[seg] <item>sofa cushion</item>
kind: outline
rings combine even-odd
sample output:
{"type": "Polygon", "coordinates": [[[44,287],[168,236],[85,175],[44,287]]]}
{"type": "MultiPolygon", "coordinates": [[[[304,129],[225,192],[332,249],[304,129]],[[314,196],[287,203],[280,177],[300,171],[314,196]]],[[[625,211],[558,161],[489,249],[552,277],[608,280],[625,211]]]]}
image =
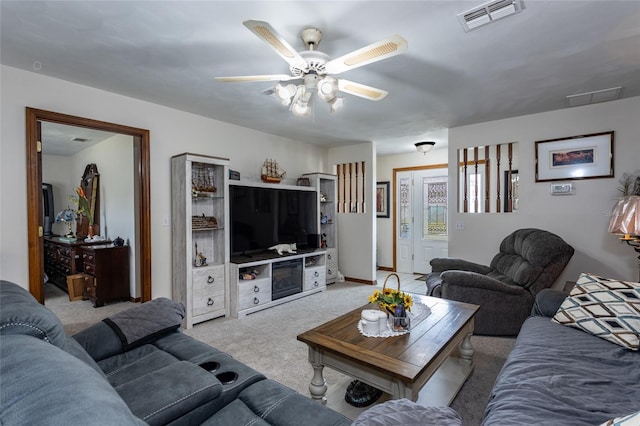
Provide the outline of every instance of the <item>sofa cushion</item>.
{"type": "Polygon", "coordinates": [[[547,317],[530,317],[524,323],[514,347],[497,378],[486,408],[482,426],[524,425],[552,424],[556,426],[593,426],[620,415],[638,410],[640,398],[640,358],[639,354],[581,331],[554,323],[547,317]]]}
{"type": "Polygon", "coordinates": [[[252,410],[239,400],[236,399],[224,407],[202,423],[201,426],[219,426],[240,425],[263,426],[269,426],[271,425],[255,414],[252,410]]]}
{"type": "Polygon", "coordinates": [[[637,351],[640,347],[640,283],[631,282],[609,279],[594,275],[583,273],[554,316],[553,321],[566,326],[573,327],[607,340],[629,349],[637,351]]]}
{"type": "Polygon", "coordinates": [[[165,367],[178,361],[176,358],[165,352],[157,349],[152,345],[146,345],[137,349],[98,362],[98,365],[103,369],[109,382],[115,387],[136,379],[157,370],[165,367]]]}
{"type": "Polygon", "coordinates": [[[257,382],[243,390],[236,401],[218,412],[203,424],[207,426],[236,424],[294,426],[320,424],[327,426],[346,426],[351,424],[350,420],[339,413],[330,409],[312,400],[273,380],[266,379],[257,382]],[[247,420],[247,422],[234,421],[236,412],[240,419],[247,420]]]}
{"type": "Polygon", "coordinates": [[[11,334],[26,334],[60,347],[66,345],[66,334],[62,324],[55,314],[39,303],[28,291],[14,283],[6,281],[0,281],[0,334],[4,335],[11,334]]]}
{"type": "Polygon", "coordinates": [[[0,425],[83,425],[87,426],[118,425],[146,425],[143,421],[135,417],[125,403],[106,380],[86,364],[57,347],[34,337],[23,335],[1,335],[0,340],[2,351],[2,362],[0,362],[0,425]]]}
{"type": "Polygon", "coordinates": [[[462,419],[458,413],[452,408],[445,406],[435,406],[425,407],[405,398],[400,399],[389,400],[368,409],[359,415],[354,421],[352,426],[385,426],[392,425],[415,426],[463,426],[462,419]]]}
{"type": "Polygon", "coordinates": [[[91,357],[77,342],[67,335],[62,324],[55,314],[41,304],[25,289],[10,281],[0,281],[0,335],[26,335],[31,336],[53,345],[81,360],[101,375],[102,371],[91,357]]]}
{"type": "Polygon", "coordinates": [[[219,397],[222,392],[222,385],[218,379],[193,363],[185,361],[178,361],[115,387],[116,390],[134,414],[151,425],[164,425],[188,413],[206,403],[219,397]]]}

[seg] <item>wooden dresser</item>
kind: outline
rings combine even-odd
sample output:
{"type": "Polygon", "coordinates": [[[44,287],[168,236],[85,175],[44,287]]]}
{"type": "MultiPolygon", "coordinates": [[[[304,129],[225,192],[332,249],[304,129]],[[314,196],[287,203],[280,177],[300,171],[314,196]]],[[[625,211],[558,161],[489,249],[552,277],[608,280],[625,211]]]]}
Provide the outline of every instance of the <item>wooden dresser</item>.
{"type": "Polygon", "coordinates": [[[87,280],[87,286],[85,290],[84,296],[93,302],[95,307],[103,306],[106,302],[130,300],[130,284],[129,245],[115,246],[112,244],[103,244],[101,245],[90,245],[82,246],[82,260],[84,268],[84,273],[93,276],[94,280],[87,280]]]}
{"type": "Polygon", "coordinates": [[[73,242],[64,241],[59,237],[44,237],[44,267],[49,281],[67,292],[67,276],[83,272],[83,265],[81,248],[88,245],[105,244],[105,241],[88,243],[82,240],[78,240],[73,242]]]}

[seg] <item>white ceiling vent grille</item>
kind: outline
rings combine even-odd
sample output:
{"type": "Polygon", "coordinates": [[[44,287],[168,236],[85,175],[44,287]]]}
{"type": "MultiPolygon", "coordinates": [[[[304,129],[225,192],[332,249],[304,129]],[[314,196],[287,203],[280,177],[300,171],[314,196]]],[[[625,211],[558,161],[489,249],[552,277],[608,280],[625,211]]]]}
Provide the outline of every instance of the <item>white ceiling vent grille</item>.
{"type": "Polygon", "coordinates": [[[570,107],[586,105],[594,103],[604,102],[619,99],[622,91],[622,86],[589,92],[571,95],[566,96],[567,102],[567,106],[570,107]]]}
{"type": "Polygon", "coordinates": [[[513,14],[518,13],[523,9],[523,6],[521,0],[498,0],[486,3],[464,12],[457,15],[460,22],[465,32],[467,32],[480,26],[484,25],[513,14]]]}

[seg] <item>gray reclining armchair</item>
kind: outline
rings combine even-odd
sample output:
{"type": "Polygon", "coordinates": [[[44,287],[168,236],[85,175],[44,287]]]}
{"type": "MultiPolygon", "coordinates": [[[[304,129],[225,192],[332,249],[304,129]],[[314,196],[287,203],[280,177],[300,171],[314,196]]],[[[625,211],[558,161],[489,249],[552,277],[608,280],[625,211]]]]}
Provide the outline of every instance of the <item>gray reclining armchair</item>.
{"type": "Polygon", "coordinates": [[[475,318],[475,334],[500,336],[517,335],[524,320],[529,316],[536,294],[541,290],[552,286],[573,255],[574,249],[557,235],[543,230],[528,228],[514,231],[503,240],[500,246],[500,251],[487,266],[459,259],[449,258],[436,258],[431,260],[432,272],[426,277],[427,295],[479,305],[480,308],[475,318]]]}

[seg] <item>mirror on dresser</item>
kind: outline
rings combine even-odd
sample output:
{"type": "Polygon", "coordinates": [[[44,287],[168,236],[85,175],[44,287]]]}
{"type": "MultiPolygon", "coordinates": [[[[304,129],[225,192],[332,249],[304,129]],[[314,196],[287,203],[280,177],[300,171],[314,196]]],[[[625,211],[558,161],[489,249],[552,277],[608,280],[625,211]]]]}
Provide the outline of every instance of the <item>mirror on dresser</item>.
{"type": "MultiPolygon", "coordinates": [[[[76,208],[69,196],[77,196],[75,189],[79,186],[87,165],[97,163],[100,171],[100,193],[101,207],[95,221],[100,235],[112,240],[120,236],[127,239],[131,250],[129,263],[131,271],[131,296],[143,301],[151,300],[150,209],[149,152],[149,131],[95,120],[31,108],[26,108],[27,160],[27,183],[29,262],[29,290],[39,302],[44,303],[45,247],[58,239],[55,235],[65,235],[69,223],[52,222],[46,227],[44,217],[46,199],[43,195],[43,183],[49,183],[48,189],[52,194],[54,216],[66,207],[76,208]]],[[[76,242],[65,242],[71,249],[76,242]]],[[[74,233],[76,224],[72,224],[74,233]]]]}

